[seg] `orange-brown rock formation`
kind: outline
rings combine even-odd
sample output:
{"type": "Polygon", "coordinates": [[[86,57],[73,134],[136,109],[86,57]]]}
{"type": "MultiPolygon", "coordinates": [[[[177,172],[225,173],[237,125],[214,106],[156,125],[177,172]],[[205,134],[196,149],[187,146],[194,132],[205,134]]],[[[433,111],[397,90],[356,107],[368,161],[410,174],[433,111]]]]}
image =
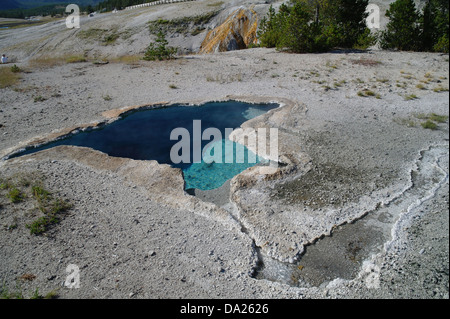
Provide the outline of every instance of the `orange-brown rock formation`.
{"type": "Polygon", "coordinates": [[[202,43],[199,52],[203,53],[222,52],[243,49],[247,48],[249,44],[257,42],[256,34],[258,21],[256,12],[251,8],[240,8],[232,13],[222,24],[209,32],[202,43]]]}

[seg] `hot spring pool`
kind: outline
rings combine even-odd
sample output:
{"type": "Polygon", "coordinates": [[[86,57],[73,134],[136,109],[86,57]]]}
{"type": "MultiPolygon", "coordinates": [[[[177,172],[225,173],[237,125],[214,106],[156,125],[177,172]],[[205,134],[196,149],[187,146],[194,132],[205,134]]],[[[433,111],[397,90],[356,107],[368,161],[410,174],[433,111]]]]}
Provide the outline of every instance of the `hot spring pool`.
{"type": "Polygon", "coordinates": [[[252,104],[234,101],[213,102],[198,106],[173,105],[169,107],[139,111],[130,114],[117,121],[98,129],[74,134],[69,137],[35,148],[28,149],[16,156],[29,154],[60,145],[68,145],[88,147],[101,151],[111,156],[129,158],[137,160],[155,160],[162,164],[168,164],[183,170],[186,185],[185,189],[194,189],[209,190],[218,188],[231,178],[248,168],[264,161],[244,147],[245,156],[236,156],[237,144],[228,140],[229,129],[239,128],[243,122],[263,114],[279,106],[278,104],[252,104]],[[178,128],[184,128],[190,135],[190,158],[188,162],[174,163],[171,159],[171,150],[181,137],[177,140],[171,140],[171,132],[178,128]],[[201,129],[215,128],[221,131],[222,140],[211,143],[212,138],[195,143],[193,138],[194,132],[194,123],[201,123],[201,129]],[[210,157],[218,147],[222,148],[222,161],[211,162],[203,160],[209,156],[202,156],[201,161],[195,159],[195,154],[211,152],[210,157]],[[229,163],[224,159],[232,152],[233,161],[229,163]]]}

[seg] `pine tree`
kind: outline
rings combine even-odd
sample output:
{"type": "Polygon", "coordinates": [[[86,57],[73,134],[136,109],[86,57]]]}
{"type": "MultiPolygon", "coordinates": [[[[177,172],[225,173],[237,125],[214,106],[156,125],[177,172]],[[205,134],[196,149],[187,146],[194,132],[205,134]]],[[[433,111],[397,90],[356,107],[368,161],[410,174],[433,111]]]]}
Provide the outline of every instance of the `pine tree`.
{"type": "Polygon", "coordinates": [[[271,47],[284,47],[294,52],[324,52],[336,47],[350,48],[364,46],[366,47],[372,44],[374,38],[370,36],[370,31],[366,25],[366,20],[367,16],[366,9],[369,0],[292,0],[289,6],[285,5],[281,6],[279,11],[276,15],[272,7],[269,11],[268,17],[263,20],[260,36],[261,45],[271,47]]]}
{"type": "Polygon", "coordinates": [[[381,47],[385,49],[412,50],[419,50],[421,47],[420,39],[422,33],[418,22],[421,17],[418,11],[417,11],[413,0],[397,0],[396,2],[392,3],[386,13],[386,15],[390,20],[387,25],[381,36],[381,47]]]}
{"type": "Polygon", "coordinates": [[[337,7],[336,9],[337,13],[335,22],[338,27],[341,37],[340,45],[344,47],[351,48],[361,40],[361,37],[368,35],[368,30],[366,20],[368,13],[366,10],[370,0],[340,0],[336,2],[337,7]]]}
{"type": "Polygon", "coordinates": [[[449,52],[449,5],[448,1],[438,0],[428,0],[424,10],[422,18],[420,22],[422,30],[421,49],[427,51],[433,51],[449,52]]]}
{"type": "Polygon", "coordinates": [[[160,31],[157,35],[155,42],[150,43],[147,49],[143,58],[145,60],[151,60],[149,61],[158,60],[164,60],[173,59],[177,49],[172,47],[167,46],[169,42],[165,38],[164,32],[160,31]]]}

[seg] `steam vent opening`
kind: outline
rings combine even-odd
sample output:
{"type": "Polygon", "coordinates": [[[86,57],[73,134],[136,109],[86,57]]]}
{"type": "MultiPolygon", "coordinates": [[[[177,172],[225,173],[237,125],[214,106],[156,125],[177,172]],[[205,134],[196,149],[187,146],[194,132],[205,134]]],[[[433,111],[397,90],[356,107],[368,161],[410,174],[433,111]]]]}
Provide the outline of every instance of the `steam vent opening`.
{"type": "Polygon", "coordinates": [[[60,145],[67,145],[87,147],[103,152],[111,156],[129,158],[136,160],[155,160],[162,164],[168,164],[173,167],[182,169],[187,189],[213,190],[220,187],[228,180],[248,168],[266,161],[244,147],[244,160],[237,153],[237,149],[242,150],[240,145],[228,140],[229,133],[245,122],[280,106],[274,103],[264,104],[252,104],[234,101],[226,102],[212,102],[199,106],[173,105],[169,107],[147,110],[137,111],[101,128],[89,131],[84,131],[56,141],[34,148],[30,148],[14,156],[19,156],[29,154],[60,145]],[[220,131],[221,140],[203,133],[210,128],[214,128],[216,132],[220,131]],[[172,157],[179,158],[183,155],[183,161],[175,164],[172,157]],[[221,148],[222,160],[218,159],[219,155],[214,153],[221,148]],[[186,150],[189,156],[186,162],[186,150]],[[182,131],[183,135],[176,135],[182,131]]]}

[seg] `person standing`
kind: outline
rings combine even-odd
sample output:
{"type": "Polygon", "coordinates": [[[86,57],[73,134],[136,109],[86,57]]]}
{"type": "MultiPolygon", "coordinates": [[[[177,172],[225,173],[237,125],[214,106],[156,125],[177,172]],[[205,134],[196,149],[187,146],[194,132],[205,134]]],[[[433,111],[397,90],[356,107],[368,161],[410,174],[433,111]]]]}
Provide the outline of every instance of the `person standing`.
{"type": "Polygon", "coordinates": [[[3,64],[7,63],[7,58],[4,53],[1,58],[1,63],[3,64]]]}

